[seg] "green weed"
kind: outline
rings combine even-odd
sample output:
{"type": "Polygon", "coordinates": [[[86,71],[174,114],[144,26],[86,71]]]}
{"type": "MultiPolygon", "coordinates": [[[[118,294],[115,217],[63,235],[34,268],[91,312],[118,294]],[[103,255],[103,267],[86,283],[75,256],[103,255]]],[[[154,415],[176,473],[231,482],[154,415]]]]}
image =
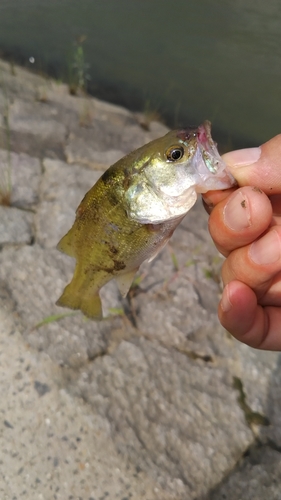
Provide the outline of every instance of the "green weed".
{"type": "Polygon", "coordinates": [[[151,98],[146,95],[145,95],[144,99],[143,112],[141,113],[137,113],[136,116],[138,121],[140,125],[144,130],[149,131],[151,122],[157,121],[158,122],[164,123],[164,122],[163,118],[158,110],[160,106],[151,101],[151,98]]]}
{"type": "Polygon", "coordinates": [[[79,125],[82,127],[89,127],[91,124],[93,120],[94,115],[93,111],[90,106],[90,103],[88,99],[83,100],[83,101],[81,109],[79,113],[79,125]]]}
{"type": "Polygon", "coordinates": [[[124,316],[125,312],[124,312],[123,308],[109,308],[109,317],[118,316],[124,316]]]}
{"type": "Polygon", "coordinates": [[[252,410],[248,404],[242,381],[239,377],[233,376],[233,386],[238,392],[238,396],[237,401],[241,408],[244,413],[245,418],[249,426],[253,425],[251,424],[266,426],[270,425],[270,421],[266,416],[252,410]]]}
{"type": "Polygon", "coordinates": [[[206,269],[204,269],[204,273],[206,277],[207,278],[212,279],[215,283],[220,284],[221,282],[221,270],[224,259],[221,255],[216,255],[211,258],[210,263],[210,267],[206,269]]]}
{"type": "Polygon", "coordinates": [[[47,81],[45,84],[39,87],[38,88],[36,94],[36,100],[39,102],[43,103],[47,103],[48,101],[48,92],[47,81]]]}
{"type": "Polygon", "coordinates": [[[135,289],[133,288],[138,288],[144,279],[146,275],[144,272],[143,274],[137,275],[136,276],[133,281],[131,285],[130,290],[135,289]]]}
{"type": "Polygon", "coordinates": [[[213,271],[212,269],[204,268],[203,270],[204,276],[208,279],[214,279],[213,271]]]}
{"type": "Polygon", "coordinates": [[[87,83],[90,79],[90,76],[88,72],[89,68],[89,64],[86,62],[84,49],[83,44],[86,39],[85,35],[81,35],[74,43],[73,50],[71,58],[69,65],[69,93],[76,96],[79,92],[83,94],[87,92],[87,83]]]}
{"type": "Polygon", "coordinates": [[[37,330],[37,329],[41,328],[41,327],[54,322],[57,322],[67,317],[76,315],[81,314],[80,312],[76,311],[72,312],[68,312],[68,313],[57,314],[51,315],[44,318],[39,322],[31,328],[31,331],[37,330]]]}
{"type": "MultiPolygon", "coordinates": [[[[40,329],[40,328],[49,324],[57,322],[67,317],[75,316],[77,315],[81,315],[83,321],[86,322],[90,321],[90,319],[83,315],[82,316],[80,311],[71,311],[73,312],[68,312],[59,314],[55,314],[47,316],[40,321],[31,328],[30,332],[40,329]]],[[[111,319],[113,317],[120,316],[124,316],[124,310],[121,308],[110,308],[109,310],[109,314],[108,316],[103,318],[103,320],[111,319]]]]}
{"type": "Polygon", "coordinates": [[[178,272],[180,269],[179,263],[176,255],[171,249],[170,252],[170,253],[174,269],[175,272],[178,272]]]}
{"type": "Polygon", "coordinates": [[[5,145],[7,153],[7,159],[5,163],[0,166],[0,205],[9,206],[11,205],[12,182],[11,175],[11,144],[10,121],[9,117],[10,105],[9,100],[6,92],[4,92],[5,98],[5,107],[3,115],[3,119],[5,138],[5,145]]]}
{"type": "Polygon", "coordinates": [[[196,261],[193,259],[189,259],[187,262],[186,260],[185,267],[189,267],[196,264],[196,261]]]}

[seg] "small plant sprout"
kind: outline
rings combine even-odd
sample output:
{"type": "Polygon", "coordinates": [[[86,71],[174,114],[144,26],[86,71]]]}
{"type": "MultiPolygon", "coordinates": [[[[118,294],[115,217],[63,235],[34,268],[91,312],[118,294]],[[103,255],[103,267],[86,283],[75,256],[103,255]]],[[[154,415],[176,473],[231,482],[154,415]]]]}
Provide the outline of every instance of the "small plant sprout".
{"type": "Polygon", "coordinates": [[[160,114],[155,107],[153,107],[150,100],[146,99],[144,106],[144,108],[143,113],[139,114],[138,116],[139,122],[141,126],[144,130],[150,130],[150,126],[151,122],[155,121],[163,123],[163,119],[160,114]]]}
{"type": "Polygon", "coordinates": [[[178,272],[180,269],[178,260],[176,255],[175,252],[172,251],[171,253],[171,257],[175,272],[178,272]]]}
{"type": "Polygon", "coordinates": [[[56,314],[48,316],[44,318],[39,322],[31,328],[31,331],[37,330],[43,326],[44,326],[51,323],[57,322],[65,318],[65,317],[74,316],[80,314],[82,314],[81,313],[77,311],[73,311],[73,312],[64,313],[60,314],[56,314]]]}
{"type": "Polygon", "coordinates": [[[85,55],[84,51],[83,44],[87,37],[83,35],[78,37],[74,43],[74,46],[71,61],[69,67],[69,90],[71,95],[77,95],[79,92],[83,94],[87,92],[87,83],[90,79],[90,76],[88,72],[90,66],[85,60],[85,55]]]}
{"type": "Polygon", "coordinates": [[[136,288],[138,288],[146,276],[146,273],[142,273],[142,274],[136,276],[133,281],[131,287],[131,289],[136,288]]]}
{"type": "Polygon", "coordinates": [[[93,114],[93,109],[91,109],[90,102],[88,99],[83,99],[82,105],[81,108],[79,115],[79,125],[82,127],[89,127],[91,124],[93,120],[94,112],[93,114]]]}
{"type": "Polygon", "coordinates": [[[217,283],[218,284],[220,284],[221,280],[221,274],[220,276],[222,264],[224,259],[221,255],[214,255],[210,260],[209,267],[203,269],[204,274],[207,279],[211,279],[217,283]]]}
{"type": "Polygon", "coordinates": [[[11,202],[12,183],[11,174],[11,144],[10,131],[9,110],[9,106],[10,106],[8,97],[6,96],[5,108],[3,116],[3,121],[5,132],[6,138],[6,142],[7,158],[6,162],[0,165],[0,205],[10,206],[11,202]]]}
{"type": "Polygon", "coordinates": [[[189,259],[187,262],[186,260],[185,267],[189,267],[196,264],[196,261],[193,259],[189,259]]]}
{"type": "Polygon", "coordinates": [[[109,308],[108,313],[109,311],[109,315],[108,317],[122,316],[126,315],[125,314],[124,309],[120,307],[121,308],[109,308]]]}

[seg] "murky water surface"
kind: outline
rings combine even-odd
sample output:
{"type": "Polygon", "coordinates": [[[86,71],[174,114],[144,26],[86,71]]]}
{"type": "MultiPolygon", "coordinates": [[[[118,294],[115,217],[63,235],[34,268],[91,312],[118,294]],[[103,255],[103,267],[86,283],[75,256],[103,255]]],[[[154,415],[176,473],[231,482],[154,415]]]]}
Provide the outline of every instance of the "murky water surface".
{"type": "Polygon", "coordinates": [[[206,118],[211,119],[218,137],[231,147],[250,145],[260,143],[281,131],[281,12],[279,0],[264,1],[258,0],[203,0],[197,2],[186,0],[47,0],[0,0],[0,49],[36,69],[43,70],[47,68],[63,78],[67,78],[67,69],[73,62],[73,43],[76,37],[86,36],[83,46],[86,73],[90,76],[89,87],[96,95],[132,108],[156,112],[163,116],[171,126],[199,122],[206,118]]]}

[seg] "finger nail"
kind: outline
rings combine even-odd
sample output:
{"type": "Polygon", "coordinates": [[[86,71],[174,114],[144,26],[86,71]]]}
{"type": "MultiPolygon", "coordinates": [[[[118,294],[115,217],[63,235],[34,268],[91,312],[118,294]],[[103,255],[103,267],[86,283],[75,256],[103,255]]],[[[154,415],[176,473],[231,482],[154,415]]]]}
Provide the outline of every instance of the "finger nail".
{"type": "Polygon", "coordinates": [[[258,161],[261,155],[261,148],[259,147],[254,147],[256,148],[252,148],[237,150],[227,153],[223,156],[223,158],[227,165],[233,167],[238,167],[243,166],[250,165],[258,161]]]}
{"type": "Polygon", "coordinates": [[[250,213],[248,200],[246,196],[244,195],[242,190],[239,190],[231,195],[226,205],[225,204],[223,215],[225,224],[231,229],[238,232],[250,226],[251,224],[251,217],[250,213]]]}
{"type": "Polygon", "coordinates": [[[253,243],[250,248],[249,253],[252,260],[257,264],[262,265],[271,264],[279,260],[281,252],[280,240],[278,234],[275,230],[270,231],[264,236],[259,240],[253,243]]]}
{"type": "Polygon", "coordinates": [[[232,307],[232,303],[230,302],[229,295],[229,291],[228,286],[227,284],[223,291],[222,298],[220,304],[221,308],[223,311],[224,312],[229,312],[232,307]]]}

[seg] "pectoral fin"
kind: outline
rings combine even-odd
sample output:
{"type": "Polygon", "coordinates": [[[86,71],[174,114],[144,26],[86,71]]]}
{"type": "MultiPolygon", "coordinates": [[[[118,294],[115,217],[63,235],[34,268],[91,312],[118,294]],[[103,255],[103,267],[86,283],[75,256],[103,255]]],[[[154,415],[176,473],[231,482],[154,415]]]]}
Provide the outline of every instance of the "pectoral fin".
{"type": "Polygon", "coordinates": [[[131,286],[134,279],[135,275],[138,270],[138,268],[137,268],[132,271],[130,271],[124,274],[118,275],[114,277],[117,283],[120,292],[123,297],[127,297],[126,296],[131,286]]]}

